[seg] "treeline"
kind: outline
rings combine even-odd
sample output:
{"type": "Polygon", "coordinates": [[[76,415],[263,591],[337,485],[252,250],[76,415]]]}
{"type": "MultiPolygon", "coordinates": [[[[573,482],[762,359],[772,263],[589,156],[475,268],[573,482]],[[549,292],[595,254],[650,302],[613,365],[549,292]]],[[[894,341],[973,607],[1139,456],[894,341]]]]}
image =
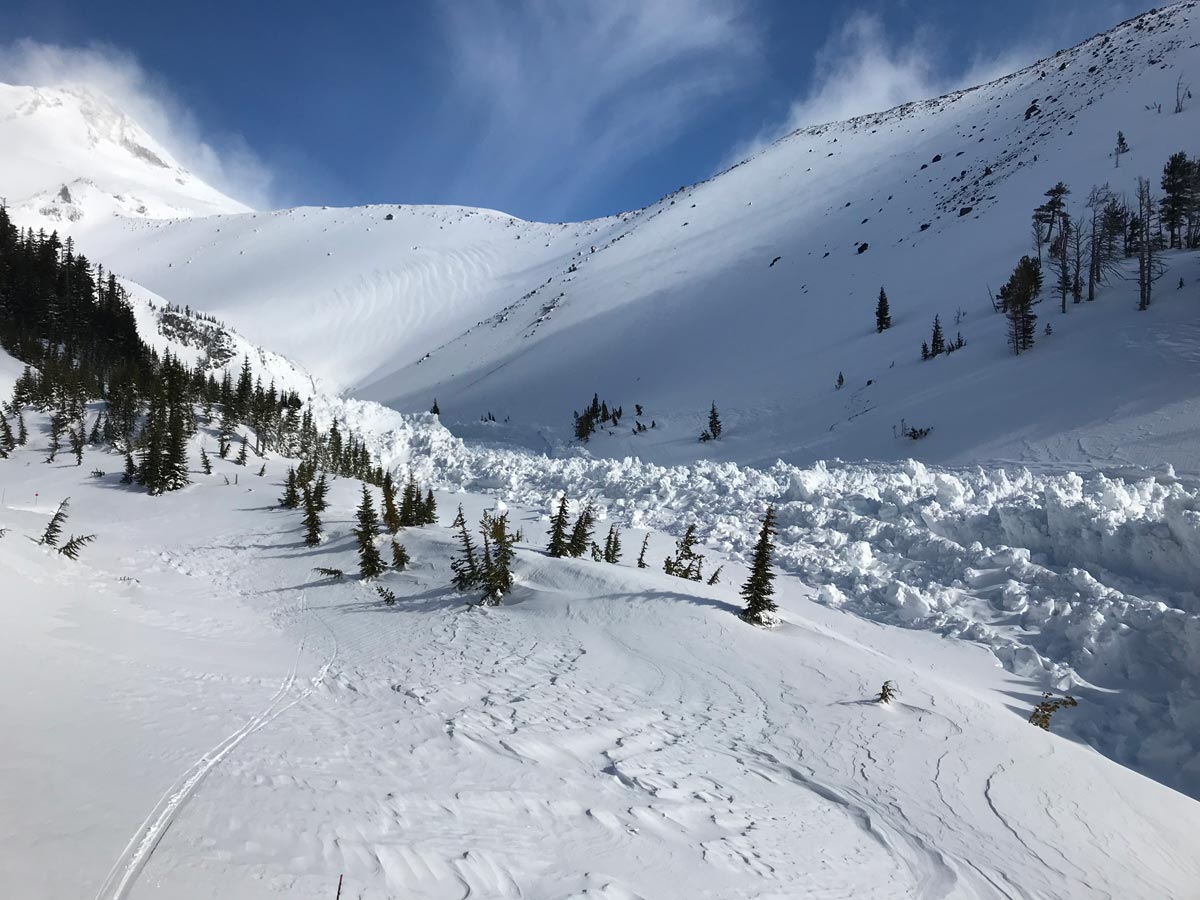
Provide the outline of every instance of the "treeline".
{"type": "MultiPolygon", "coordinates": [[[[1049,270],[1049,291],[1057,298],[1062,315],[1072,305],[1095,300],[1096,291],[1120,272],[1125,261],[1136,257],[1139,291],[1138,310],[1147,310],[1151,304],[1154,284],[1164,272],[1160,253],[1168,249],[1200,249],[1200,160],[1179,152],[1172,155],[1164,167],[1160,182],[1161,196],[1155,194],[1150,180],[1139,176],[1133,203],[1106,184],[1091,188],[1081,212],[1073,216],[1069,206],[1070,187],[1060,181],[1044,193],[1045,201],[1033,211],[1031,226],[1034,254],[1023,256],[992,304],[1009,319],[1008,344],[1016,355],[1034,346],[1037,318],[1032,309],[1041,301],[1049,270]]],[[[1129,151],[1123,135],[1119,135],[1116,158],[1129,151]]]]}

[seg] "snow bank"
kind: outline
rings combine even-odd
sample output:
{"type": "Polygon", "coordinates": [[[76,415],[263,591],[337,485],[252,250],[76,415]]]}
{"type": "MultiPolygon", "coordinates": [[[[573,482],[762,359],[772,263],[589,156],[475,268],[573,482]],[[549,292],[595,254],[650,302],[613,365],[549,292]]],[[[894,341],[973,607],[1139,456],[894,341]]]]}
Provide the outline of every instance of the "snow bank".
{"type": "Polygon", "coordinates": [[[489,492],[519,504],[548,509],[559,492],[596,500],[602,517],[677,534],[694,522],[708,547],[741,562],[749,557],[764,507],[774,503],[779,519],[776,564],[818,588],[816,600],[885,623],[930,630],[988,645],[1008,670],[1048,688],[1071,690],[1093,702],[1071,719],[1077,734],[1116,759],[1195,796],[1200,790],[1200,585],[1200,489],[1183,485],[1171,473],[1047,474],[1021,469],[938,469],[915,462],[865,465],[824,462],[805,469],[781,463],[764,470],[708,461],[669,468],[632,459],[597,459],[582,451],[554,459],[518,451],[468,447],[431,416],[403,416],[372,403],[324,399],[318,413],[359,432],[388,466],[409,467],[447,489],[489,492]]]}

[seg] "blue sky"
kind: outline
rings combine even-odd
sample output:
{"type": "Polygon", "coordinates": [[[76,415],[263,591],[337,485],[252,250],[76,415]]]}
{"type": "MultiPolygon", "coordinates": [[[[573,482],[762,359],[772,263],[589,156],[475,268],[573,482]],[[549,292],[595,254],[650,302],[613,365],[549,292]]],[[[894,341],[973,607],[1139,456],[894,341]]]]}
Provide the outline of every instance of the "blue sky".
{"type": "Polygon", "coordinates": [[[191,168],[235,196],[260,207],[302,204],[451,203],[498,208],[523,217],[553,221],[592,217],[641,206],[684,183],[698,180],[797,126],[879,109],[986,80],[1106,29],[1143,8],[1122,0],[1009,0],[988,4],[939,0],[846,4],[789,0],[405,0],[332,4],[327,2],[179,3],[127,0],[115,3],[7,0],[0,8],[0,81],[34,83],[85,81],[105,89],[191,168]]]}

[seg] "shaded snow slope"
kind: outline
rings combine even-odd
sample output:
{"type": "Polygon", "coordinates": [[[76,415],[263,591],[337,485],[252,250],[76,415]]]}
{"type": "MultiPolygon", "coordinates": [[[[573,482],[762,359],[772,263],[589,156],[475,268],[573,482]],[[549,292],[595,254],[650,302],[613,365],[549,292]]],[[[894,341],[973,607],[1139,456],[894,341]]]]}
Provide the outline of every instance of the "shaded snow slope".
{"type": "MultiPolygon", "coordinates": [[[[313,566],[354,567],[355,481],[334,482],[322,546],[304,548],[299,514],[275,506],[286,461],[270,460],[263,480],[223,459],[184,492],[153,499],[84,474],[94,468],[120,470],[120,456],[88,451],[83,466],[41,466],[33,448],[0,463],[1,503],[0,580],[8,609],[0,668],[8,766],[0,775],[0,878],[42,898],[324,897],[344,878],[343,896],[587,898],[855,896],[877,898],[1186,897],[1200,877],[1193,846],[1200,805],[1066,738],[1024,722],[1041,684],[1006,672],[976,647],[922,632],[883,628],[812,600],[811,590],[792,577],[777,581],[785,625],[772,633],[743,625],[733,616],[744,568],[730,561],[721,586],[696,585],[632,565],[644,531],[624,530],[624,565],[548,559],[541,553],[547,500],[509,511],[526,536],[516,555],[517,587],[505,606],[483,612],[449,589],[450,520],[459,501],[473,520],[494,501],[473,493],[440,493],[441,524],[403,534],[414,565],[382,580],[401,600],[384,607],[370,584],[321,579],[313,566]],[[72,496],[70,529],[100,536],[75,564],[21,537],[41,530],[58,498],[72,496]],[[895,679],[904,693],[888,708],[870,701],[884,679],[895,679]]],[[[1089,713],[1090,697],[1055,718],[1055,732],[1089,713]]],[[[445,445],[444,431],[408,420],[408,431],[445,445]]],[[[653,560],[669,552],[670,538],[650,531],[653,560]]],[[[30,415],[35,441],[44,441],[45,420],[30,415]]],[[[897,493],[904,479],[880,473],[897,493]]]]}
{"type": "Polygon", "coordinates": [[[88,239],[93,254],[171,300],[218,312],[253,339],[293,357],[335,387],[406,410],[428,409],[434,397],[459,434],[541,448],[570,438],[571,415],[596,393],[626,411],[625,437],[598,450],[673,462],[709,455],[746,461],[918,456],[940,462],[992,457],[1171,463],[1200,472],[1198,452],[1174,435],[1126,449],[1112,441],[1111,419],[1131,414],[1177,419],[1172,405],[1193,396],[1196,340],[1188,318],[1200,292],[1194,258],[1173,259],[1154,311],[1126,316],[1134,301],[1127,283],[1114,283],[1094,302],[1059,313],[1050,293],[1039,307],[1039,344],[1025,360],[1008,358],[1004,324],[987,299],[1030,247],[1029,214],[1057,180],[1069,182],[1071,211],[1079,213],[1091,186],[1106,183],[1130,195],[1137,175],[1156,179],[1171,152],[1199,150],[1200,103],[1172,115],[1176,78],[1200,70],[1200,13],[1192,1],[1143,16],[1012,76],[943,98],[797,132],[729,171],[630,214],[578,225],[540,226],[456,207],[295,210],[251,218],[162,223],[120,223],[88,239]],[[918,352],[935,315],[968,345],[956,356],[922,363],[918,352]],[[695,441],[712,400],[726,413],[726,441],[701,448],[695,441]],[[894,328],[875,334],[873,309],[881,284],[889,290],[894,328]],[[892,439],[901,420],[935,429],[920,446],[892,439]],[[629,434],[635,402],[660,428],[635,440],[629,434]],[[471,425],[489,411],[509,426],[482,431],[471,425]],[[1113,150],[1120,128],[1132,147],[1115,168],[1113,150]],[[839,371],[848,387],[832,390],[839,371]]]}
{"type": "Polygon", "coordinates": [[[69,232],[83,226],[100,225],[115,216],[167,218],[247,211],[248,207],[220,193],[180,166],[154,138],[99,92],[79,87],[32,87],[0,84],[0,195],[5,196],[17,224],[69,232]]]}

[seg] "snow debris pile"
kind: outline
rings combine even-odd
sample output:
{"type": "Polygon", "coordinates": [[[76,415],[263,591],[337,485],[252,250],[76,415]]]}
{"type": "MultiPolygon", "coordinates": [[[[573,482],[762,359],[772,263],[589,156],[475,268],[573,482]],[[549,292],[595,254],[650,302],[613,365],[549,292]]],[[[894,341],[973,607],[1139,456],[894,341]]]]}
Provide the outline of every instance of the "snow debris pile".
{"type": "Polygon", "coordinates": [[[596,459],[583,452],[562,458],[466,446],[429,416],[404,416],[371,403],[321,400],[321,413],[362,434],[387,466],[416,464],[417,477],[434,480],[447,489],[489,492],[516,503],[547,509],[560,492],[598,502],[598,516],[677,535],[694,522],[708,547],[741,562],[749,558],[764,506],[775,503],[779,524],[776,564],[817,587],[816,600],[879,621],[958,637],[988,645],[1007,669],[1042,685],[1087,696],[1095,713],[1081,713],[1072,723],[1077,735],[1119,761],[1193,795],[1200,794],[1200,604],[1200,490],[1177,481],[1172,473],[1042,474],[1023,469],[938,469],[915,462],[867,465],[826,462],[805,469],[781,463],[764,470],[703,461],[669,468],[633,459],[596,459]]]}

